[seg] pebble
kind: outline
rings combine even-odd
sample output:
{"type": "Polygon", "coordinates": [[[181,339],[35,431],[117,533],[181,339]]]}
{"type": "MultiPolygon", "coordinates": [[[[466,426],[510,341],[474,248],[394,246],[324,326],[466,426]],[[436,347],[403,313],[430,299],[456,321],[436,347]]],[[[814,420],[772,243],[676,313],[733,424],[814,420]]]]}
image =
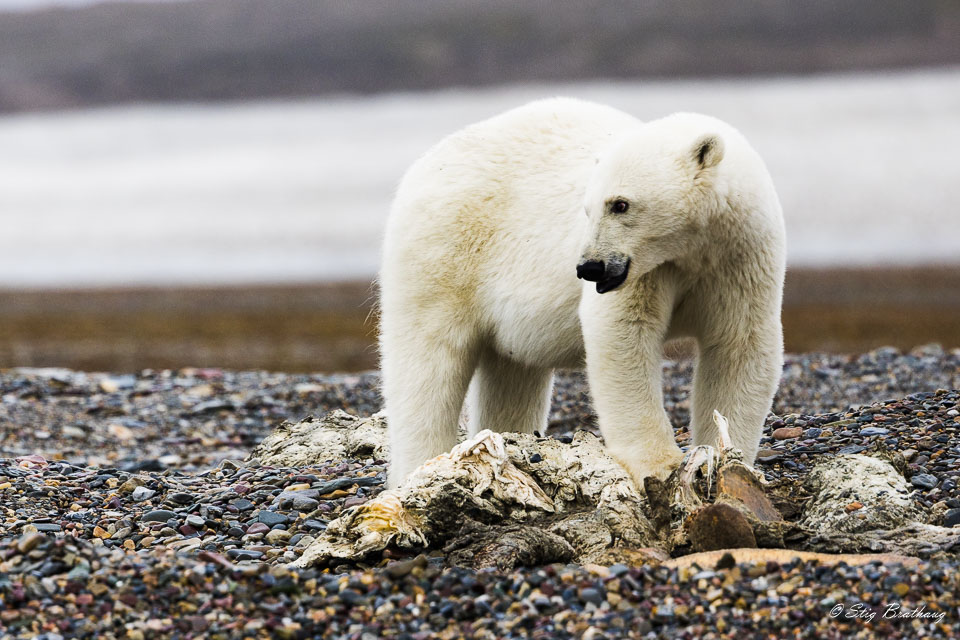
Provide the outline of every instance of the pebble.
{"type": "MultiPolygon", "coordinates": [[[[281,421],[340,407],[366,416],[380,409],[378,375],[317,376],[197,370],[139,372],[105,395],[99,383],[121,377],[59,371],[56,379],[14,370],[0,370],[0,417],[7,459],[0,459],[0,484],[6,521],[0,524],[0,622],[15,637],[115,637],[140,638],[272,636],[377,638],[395,630],[410,637],[532,637],[571,638],[754,636],[841,637],[872,634],[874,628],[831,617],[819,602],[869,602],[905,591],[904,599],[957,611],[960,587],[956,557],[947,556],[907,570],[898,566],[830,567],[794,562],[776,567],[738,565],[729,553],[712,567],[693,568],[684,574],[656,566],[581,568],[565,565],[482,572],[444,566],[444,557],[395,559],[382,568],[291,569],[287,567],[344,508],[363,503],[383,490],[384,462],[367,458],[294,469],[267,469],[243,462],[247,450],[281,421]],[[199,399],[218,401],[198,413],[199,399]]],[[[884,349],[853,356],[806,354],[786,356],[782,384],[761,442],[760,467],[770,481],[800,479],[819,460],[847,449],[866,451],[881,442],[908,459],[914,498],[926,506],[943,501],[945,526],[960,524],[958,423],[960,352],[923,348],[907,353],[884,349]],[[784,441],[774,435],[782,428],[793,434],[784,441]]],[[[570,441],[577,428],[595,429],[583,374],[559,372],[546,436],[570,441]]],[[[689,424],[690,363],[666,363],[664,405],[674,425],[689,424]]],[[[910,622],[889,621],[882,630],[886,637],[916,637],[910,622]]],[[[949,616],[932,635],[960,635],[960,621],[949,616]]]]}
{"type": "Polygon", "coordinates": [[[291,503],[291,507],[297,511],[306,512],[312,511],[318,507],[321,501],[313,498],[302,496],[294,497],[291,503]]]}
{"type": "Polygon", "coordinates": [[[193,503],[197,499],[192,494],[181,492],[175,492],[167,495],[167,501],[181,505],[188,505],[193,503]]]}
{"type": "Polygon", "coordinates": [[[46,538],[42,533],[34,532],[36,533],[28,533],[23,535],[17,542],[17,549],[19,553],[24,554],[30,552],[46,538]]]}
{"type": "Polygon", "coordinates": [[[156,492],[144,486],[139,486],[132,490],[131,499],[135,502],[142,502],[150,499],[156,495],[156,492]]]}
{"type": "Polygon", "coordinates": [[[140,518],[140,522],[165,522],[168,520],[177,518],[177,514],[171,511],[170,510],[159,510],[153,510],[143,514],[140,518]]]}
{"type": "Polygon", "coordinates": [[[849,445],[851,446],[842,447],[837,450],[837,453],[844,455],[849,454],[858,454],[863,452],[867,450],[867,446],[863,445],[849,445]]]}
{"type": "Polygon", "coordinates": [[[580,590],[578,595],[582,601],[594,604],[599,605],[605,600],[604,595],[597,589],[588,587],[580,590]]]}
{"type": "Polygon", "coordinates": [[[387,565],[385,569],[387,574],[394,578],[399,578],[408,574],[416,568],[425,568],[428,563],[426,556],[422,554],[411,559],[392,562],[387,565]]]}
{"type": "Polygon", "coordinates": [[[351,487],[355,485],[360,486],[370,486],[383,483],[382,477],[360,477],[358,478],[340,478],[326,482],[316,487],[317,492],[321,495],[329,494],[339,490],[343,490],[351,487]]]}
{"type": "Polygon", "coordinates": [[[265,510],[261,510],[258,515],[258,521],[268,526],[287,523],[288,519],[285,515],[271,511],[265,510]]]}
{"type": "Polygon", "coordinates": [[[960,508],[954,508],[947,511],[944,516],[944,522],[943,526],[952,527],[960,525],[960,508]]]}
{"type": "Polygon", "coordinates": [[[798,438],[803,434],[803,428],[799,427],[782,427],[773,431],[772,435],[775,440],[784,440],[798,438]]]}
{"type": "Polygon", "coordinates": [[[289,531],[278,529],[272,529],[266,533],[265,537],[266,541],[273,545],[282,545],[288,542],[292,535],[289,531]]]}
{"type": "Polygon", "coordinates": [[[252,510],[256,505],[250,500],[243,498],[231,500],[230,505],[234,507],[241,512],[246,511],[252,510]]]}
{"type": "Polygon", "coordinates": [[[921,474],[917,474],[911,477],[910,481],[913,486],[925,489],[932,489],[937,486],[938,481],[936,477],[929,474],[923,473],[921,474]]]}

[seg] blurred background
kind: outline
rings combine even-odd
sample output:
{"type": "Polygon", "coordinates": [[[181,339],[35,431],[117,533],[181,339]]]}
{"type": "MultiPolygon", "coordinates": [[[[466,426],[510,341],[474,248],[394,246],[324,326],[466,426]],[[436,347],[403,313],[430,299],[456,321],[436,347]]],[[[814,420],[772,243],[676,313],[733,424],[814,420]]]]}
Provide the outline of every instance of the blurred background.
{"type": "Polygon", "coordinates": [[[960,4],[953,0],[588,0],[539,2],[511,0],[210,0],[115,2],[84,0],[0,0],[0,367],[53,366],[120,371],[189,365],[300,371],[348,371],[376,368],[376,318],[371,312],[381,235],[392,192],[407,165],[441,137],[459,127],[535,98],[566,94],[608,103],[648,120],[685,109],[713,114],[739,127],[767,160],[788,219],[789,263],[784,314],[787,350],[859,351],[887,344],[904,349],[928,342],[960,347],[960,4]]]}

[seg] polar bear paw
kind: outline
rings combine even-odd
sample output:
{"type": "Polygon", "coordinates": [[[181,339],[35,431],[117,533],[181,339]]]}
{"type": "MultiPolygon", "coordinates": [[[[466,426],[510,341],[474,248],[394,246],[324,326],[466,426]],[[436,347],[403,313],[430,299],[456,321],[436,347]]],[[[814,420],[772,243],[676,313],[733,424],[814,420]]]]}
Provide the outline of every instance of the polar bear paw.
{"type": "Polygon", "coordinates": [[[657,456],[646,455],[642,457],[638,456],[630,459],[616,452],[611,452],[613,456],[628,472],[636,484],[641,489],[644,485],[644,479],[651,476],[662,481],[671,476],[680,466],[684,459],[684,453],[677,447],[660,452],[657,456]]]}

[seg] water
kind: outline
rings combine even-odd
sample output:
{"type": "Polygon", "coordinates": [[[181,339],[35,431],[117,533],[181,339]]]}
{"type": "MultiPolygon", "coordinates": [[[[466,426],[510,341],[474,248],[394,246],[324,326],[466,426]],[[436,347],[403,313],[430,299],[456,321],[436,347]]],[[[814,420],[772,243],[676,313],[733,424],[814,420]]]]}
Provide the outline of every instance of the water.
{"type": "Polygon", "coordinates": [[[777,185],[787,219],[790,264],[809,266],[957,263],[960,191],[960,68],[880,74],[774,79],[565,84],[219,105],[153,105],[0,117],[0,287],[43,287],[286,282],[367,278],[377,269],[380,237],[392,191],[407,165],[438,139],[466,124],[536,98],[567,94],[609,103],[647,120],[680,110],[705,112],[729,121],[742,130],[764,156],[777,185]]]}

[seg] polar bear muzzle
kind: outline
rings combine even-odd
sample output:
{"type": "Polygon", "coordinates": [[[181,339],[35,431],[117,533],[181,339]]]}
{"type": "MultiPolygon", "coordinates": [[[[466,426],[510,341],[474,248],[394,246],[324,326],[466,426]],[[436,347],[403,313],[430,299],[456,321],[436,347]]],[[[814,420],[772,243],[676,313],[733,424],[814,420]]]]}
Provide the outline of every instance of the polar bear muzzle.
{"type": "Polygon", "coordinates": [[[577,277],[589,281],[596,283],[596,291],[601,294],[617,289],[625,280],[628,274],[630,266],[630,259],[616,254],[607,261],[597,260],[586,260],[577,265],[577,277]]]}

